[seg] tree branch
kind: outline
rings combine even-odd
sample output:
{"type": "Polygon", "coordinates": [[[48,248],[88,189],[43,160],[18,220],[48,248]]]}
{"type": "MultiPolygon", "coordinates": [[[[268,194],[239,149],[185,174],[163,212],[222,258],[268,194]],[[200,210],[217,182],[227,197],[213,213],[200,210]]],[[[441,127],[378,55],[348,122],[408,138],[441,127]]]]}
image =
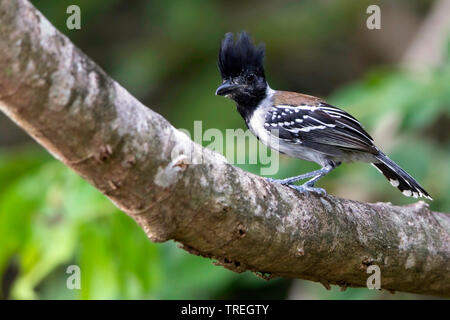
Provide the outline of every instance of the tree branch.
{"type": "Polygon", "coordinates": [[[250,270],[264,276],[281,276],[305,279],[344,286],[366,286],[368,265],[376,264],[381,268],[381,288],[432,295],[450,296],[450,215],[431,211],[424,202],[401,207],[385,203],[362,203],[329,196],[302,195],[284,186],[272,184],[227,163],[224,158],[194,143],[158,114],[145,107],[111,78],[51,25],[31,4],[24,0],[0,0],[0,109],[56,157],[91,183],[140,224],[150,239],[157,242],[173,239],[189,252],[217,260],[218,264],[237,272],[250,270]],[[202,164],[189,164],[189,153],[203,156],[202,164]]]}

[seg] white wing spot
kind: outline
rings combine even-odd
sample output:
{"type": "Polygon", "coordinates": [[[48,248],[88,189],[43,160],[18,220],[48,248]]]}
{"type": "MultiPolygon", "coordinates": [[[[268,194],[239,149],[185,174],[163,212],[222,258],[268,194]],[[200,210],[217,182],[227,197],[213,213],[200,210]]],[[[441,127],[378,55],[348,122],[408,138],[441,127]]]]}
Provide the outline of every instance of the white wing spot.
{"type": "Polygon", "coordinates": [[[327,127],[325,126],[319,125],[321,126],[314,126],[306,127],[299,130],[303,132],[308,132],[312,130],[320,129],[324,129],[327,127]]]}
{"type": "Polygon", "coordinates": [[[399,186],[399,181],[396,179],[390,179],[390,182],[392,186],[397,187],[399,186]]]}
{"type": "Polygon", "coordinates": [[[402,192],[405,196],[410,197],[412,194],[411,190],[405,190],[402,192]]]}
{"type": "Polygon", "coordinates": [[[309,105],[306,105],[298,107],[303,110],[316,111],[314,110],[318,109],[318,107],[309,105]]]}

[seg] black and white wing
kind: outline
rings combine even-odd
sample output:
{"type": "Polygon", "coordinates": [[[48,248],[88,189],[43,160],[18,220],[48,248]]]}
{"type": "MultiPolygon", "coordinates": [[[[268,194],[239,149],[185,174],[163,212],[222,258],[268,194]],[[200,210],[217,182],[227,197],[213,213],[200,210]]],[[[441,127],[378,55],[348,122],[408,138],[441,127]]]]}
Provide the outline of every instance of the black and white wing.
{"type": "Polygon", "coordinates": [[[279,138],[289,142],[300,144],[305,147],[309,147],[318,151],[332,155],[341,155],[343,151],[349,151],[364,152],[373,154],[377,154],[379,151],[374,144],[373,140],[356,119],[344,111],[340,109],[322,102],[311,105],[306,104],[294,105],[275,105],[267,112],[264,125],[267,130],[271,131],[276,130],[279,138]]]}

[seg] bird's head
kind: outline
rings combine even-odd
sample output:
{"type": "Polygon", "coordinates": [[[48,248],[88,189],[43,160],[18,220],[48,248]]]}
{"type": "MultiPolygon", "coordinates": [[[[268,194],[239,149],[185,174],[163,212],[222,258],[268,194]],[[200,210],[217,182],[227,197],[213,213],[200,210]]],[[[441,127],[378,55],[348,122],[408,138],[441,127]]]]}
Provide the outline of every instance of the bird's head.
{"type": "Polygon", "coordinates": [[[235,42],[232,33],[227,33],[221,44],[218,60],[218,65],[222,78],[222,84],[216,89],[216,95],[221,95],[234,100],[240,105],[248,105],[257,103],[265,97],[267,85],[265,78],[263,64],[265,49],[263,44],[255,46],[246,32],[241,32],[237,40],[235,42]]]}

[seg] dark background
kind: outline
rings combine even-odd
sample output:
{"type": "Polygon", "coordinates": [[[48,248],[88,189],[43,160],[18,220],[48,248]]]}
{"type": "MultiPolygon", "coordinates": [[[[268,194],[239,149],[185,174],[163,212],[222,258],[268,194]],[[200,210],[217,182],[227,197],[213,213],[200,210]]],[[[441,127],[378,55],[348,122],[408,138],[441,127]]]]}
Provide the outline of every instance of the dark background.
{"type": "MultiPolygon", "coordinates": [[[[146,105],[165,116],[175,127],[192,130],[194,120],[203,120],[203,128],[246,128],[231,101],[213,95],[221,80],[216,65],[219,44],[225,32],[249,31],[257,42],[264,42],[267,48],[266,75],[272,88],[297,91],[322,97],[356,116],[373,136],[379,147],[419,181],[435,199],[430,205],[436,211],[450,212],[449,190],[450,66],[448,31],[435,47],[425,40],[438,33],[439,22],[450,20],[450,13],[435,9],[444,1],[419,0],[389,1],[342,0],[338,1],[188,1],[37,0],[32,3],[61,31],[109,74],[146,105]],[[381,9],[381,30],[368,30],[366,7],[377,3],[381,9]],[[81,9],[81,30],[68,30],[66,8],[77,3],[81,9]]],[[[427,298],[421,296],[364,289],[326,290],[319,284],[301,280],[279,279],[264,281],[250,273],[236,274],[212,264],[210,260],[187,254],[173,243],[153,244],[130,218],[116,209],[105,197],[53,158],[3,115],[0,117],[0,297],[13,299],[162,299],[256,298],[295,299],[380,299],[427,298]],[[81,290],[67,290],[65,269],[73,263],[81,267],[81,290]]],[[[342,165],[318,184],[332,194],[361,201],[390,201],[396,204],[409,204],[417,200],[401,196],[373,167],[366,164],[342,165]]],[[[314,164],[281,156],[278,177],[286,177],[318,168],[314,164]]],[[[239,165],[245,169],[257,173],[259,166],[239,165]]]]}

